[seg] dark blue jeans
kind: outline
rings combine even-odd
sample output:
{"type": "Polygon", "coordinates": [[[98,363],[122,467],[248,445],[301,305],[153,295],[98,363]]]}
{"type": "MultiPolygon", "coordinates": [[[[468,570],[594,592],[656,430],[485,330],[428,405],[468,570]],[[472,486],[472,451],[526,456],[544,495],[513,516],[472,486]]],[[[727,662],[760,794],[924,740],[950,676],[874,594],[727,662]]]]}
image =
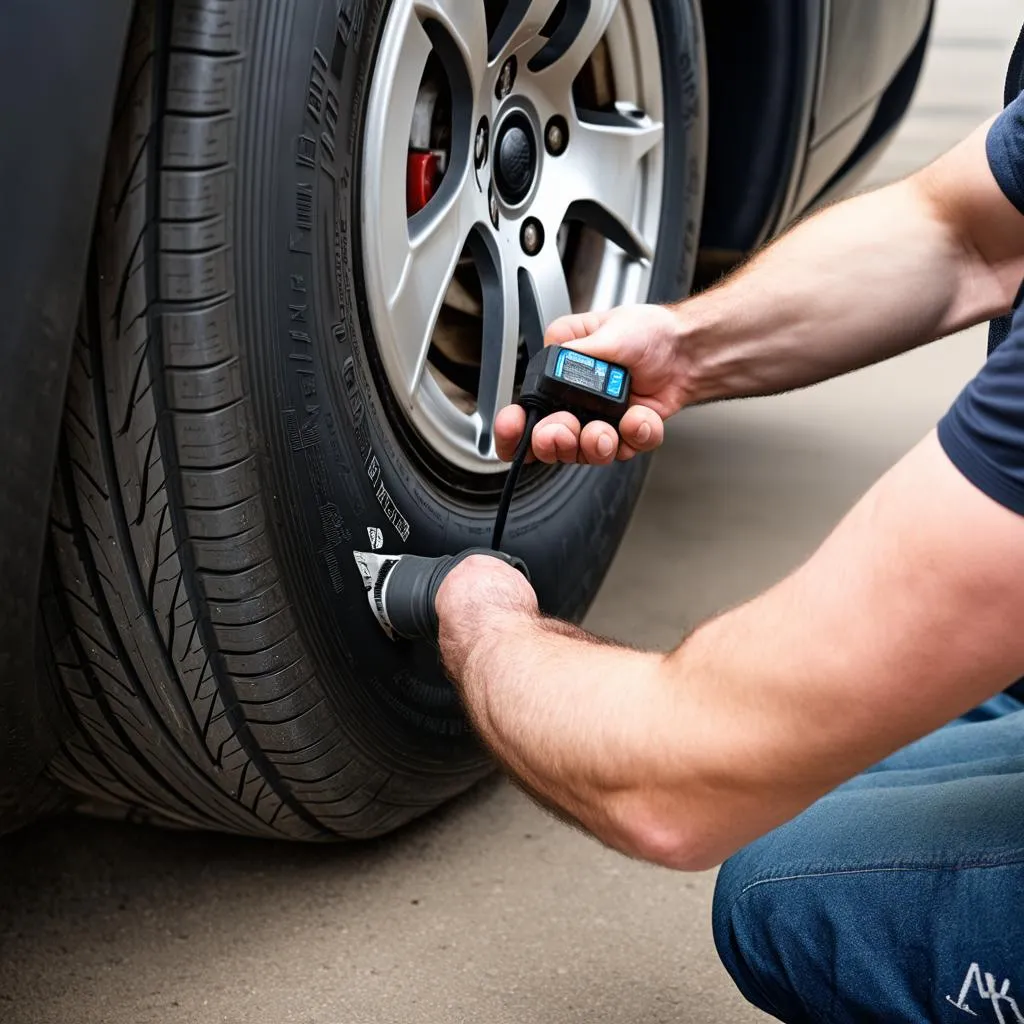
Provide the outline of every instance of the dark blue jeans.
{"type": "Polygon", "coordinates": [[[1024,704],[1005,693],[964,718],[915,743],[820,800],[799,817],[747,847],[723,865],[714,897],[714,934],[720,957],[747,1000],[783,1021],[843,1024],[946,1022],[1024,1024],[1024,704]]]}

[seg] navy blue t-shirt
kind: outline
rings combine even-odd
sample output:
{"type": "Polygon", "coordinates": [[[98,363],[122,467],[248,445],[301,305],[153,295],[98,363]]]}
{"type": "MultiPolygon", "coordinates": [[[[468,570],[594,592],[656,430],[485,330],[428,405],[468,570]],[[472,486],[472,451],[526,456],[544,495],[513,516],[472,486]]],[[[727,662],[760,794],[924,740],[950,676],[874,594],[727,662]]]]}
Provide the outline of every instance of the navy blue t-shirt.
{"type": "MultiPolygon", "coordinates": [[[[991,354],[980,372],[967,386],[938,426],[938,436],[944,451],[965,477],[986,494],[1009,509],[1024,515],[1024,304],[1019,303],[1011,318],[993,325],[991,354]]],[[[1001,190],[1020,212],[1024,215],[1024,92],[1012,100],[992,126],[986,145],[990,167],[1001,190]]]]}

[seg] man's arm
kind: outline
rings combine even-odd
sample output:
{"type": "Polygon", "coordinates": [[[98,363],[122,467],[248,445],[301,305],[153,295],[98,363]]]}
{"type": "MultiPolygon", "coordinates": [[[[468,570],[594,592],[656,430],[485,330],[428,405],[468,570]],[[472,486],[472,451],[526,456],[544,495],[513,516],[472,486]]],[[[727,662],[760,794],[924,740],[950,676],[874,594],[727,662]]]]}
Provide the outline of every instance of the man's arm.
{"type": "Polygon", "coordinates": [[[610,646],[538,615],[532,593],[518,575],[490,559],[469,561],[447,580],[439,595],[443,653],[477,727],[500,759],[546,802],[555,804],[608,844],[628,854],[686,870],[715,865],[751,839],[790,818],[837,784],[1001,690],[1024,671],[1024,518],[992,501],[960,475],[932,435],[876,485],[806,564],[769,592],[703,626],[670,655],[640,653],[610,646]]]}
{"type": "MultiPolygon", "coordinates": [[[[586,353],[631,366],[637,403],[621,425],[622,448],[611,426],[591,424],[583,437],[582,448],[588,462],[601,464],[656,447],[664,437],[660,422],[689,403],[781,392],[805,386],[884,359],[1008,310],[1024,275],[1024,217],[1003,193],[990,168],[985,147],[987,124],[936,162],[908,179],[828,208],[801,223],[717,287],[673,307],[643,307],[563,318],[549,328],[547,343],[570,344],[586,353]]],[[[576,462],[580,437],[579,423],[561,414],[540,424],[534,434],[533,451],[544,461],[576,462]]],[[[500,451],[510,458],[525,424],[521,408],[504,409],[495,426],[500,451]]]]}
{"type": "Polygon", "coordinates": [[[692,364],[693,397],[697,401],[774,393],[807,385],[889,357],[1007,311],[1024,276],[1024,218],[1001,191],[989,166],[985,145],[989,122],[927,168],[902,181],[827,208],[796,227],[721,286],[680,305],[682,343],[692,364]]]}

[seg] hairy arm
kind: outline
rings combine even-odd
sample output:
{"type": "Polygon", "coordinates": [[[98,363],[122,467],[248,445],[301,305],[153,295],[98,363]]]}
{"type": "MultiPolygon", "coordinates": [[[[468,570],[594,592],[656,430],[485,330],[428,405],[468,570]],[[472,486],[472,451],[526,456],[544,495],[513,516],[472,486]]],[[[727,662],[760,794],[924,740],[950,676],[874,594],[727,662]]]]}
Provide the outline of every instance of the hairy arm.
{"type": "MultiPolygon", "coordinates": [[[[1002,192],[990,169],[985,146],[988,125],[984,125],[953,150],[910,178],[830,207],[802,222],[715,288],[672,307],[645,306],[566,317],[550,326],[546,342],[570,345],[589,354],[631,367],[635,399],[617,434],[609,424],[590,424],[584,432],[573,418],[561,413],[544,420],[533,432],[533,452],[544,461],[576,462],[581,450],[584,460],[598,465],[656,448],[664,438],[662,421],[688,404],[781,392],[808,385],[881,360],[1008,310],[1024,275],[1024,218],[1002,192]]],[[[495,426],[499,452],[510,459],[526,423],[523,409],[513,406],[501,412],[495,426]]]]}
{"type": "Polygon", "coordinates": [[[985,149],[987,123],[933,164],[905,180],[830,207],[797,226],[722,285],[679,306],[681,342],[689,368],[692,398],[698,401],[778,392],[807,385],[891,356],[1009,310],[1024,273],[1024,218],[1003,194],[991,173],[985,149]]]}
{"type": "Polygon", "coordinates": [[[605,842],[630,855],[683,869],[699,869],[718,863],[748,841],[787,820],[834,786],[1004,688],[1024,671],[1024,520],[977,491],[950,463],[932,434],[875,486],[807,563],[769,592],[701,627],[670,655],[641,653],[607,645],[573,629],[540,617],[528,586],[503,566],[470,561],[448,579],[439,596],[443,653],[477,727],[503,763],[546,803],[555,805],[605,842]]]}

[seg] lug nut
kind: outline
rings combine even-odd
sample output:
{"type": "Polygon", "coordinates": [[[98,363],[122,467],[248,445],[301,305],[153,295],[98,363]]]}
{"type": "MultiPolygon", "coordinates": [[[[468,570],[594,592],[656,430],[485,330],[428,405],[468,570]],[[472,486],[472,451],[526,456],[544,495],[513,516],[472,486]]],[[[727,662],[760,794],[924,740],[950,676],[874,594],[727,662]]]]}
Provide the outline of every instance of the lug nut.
{"type": "Polygon", "coordinates": [[[560,156],[565,150],[568,143],[568,125],[564,118],[556,116],[549,121],[545,133],[545,142],[548,153],[553,156],[560,156]]]}
{"type": "Polygon", "coordinates": [[[513,55],[504,64],[498,77],[496,85],[496,96],[499,101],[504,100],[511,92],[515,82],[517,71],[517,58],[513,55]]]}
{"type": "Polygon", "coordinates": [[[476,168],[479,170],[486,161],[489,132],[488,120],[485,116],[480,122],[476,133],[474,146],[475,162],[476,168]]]}
{"type": "Polygon", "coordinates": [[[540,222],[534,218],[529,218],[524,223],[521,234],[521,244],[525,253],[530,256],[538,255],[544,244],[544,231],[540,222]]]}
{"type": "Polygon", "coordinates": [[[489,214],[493,226],[496,230],[499,225],[499,209],[497,197],[492,186],[489,190],[489,214]]]}

